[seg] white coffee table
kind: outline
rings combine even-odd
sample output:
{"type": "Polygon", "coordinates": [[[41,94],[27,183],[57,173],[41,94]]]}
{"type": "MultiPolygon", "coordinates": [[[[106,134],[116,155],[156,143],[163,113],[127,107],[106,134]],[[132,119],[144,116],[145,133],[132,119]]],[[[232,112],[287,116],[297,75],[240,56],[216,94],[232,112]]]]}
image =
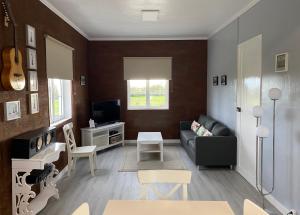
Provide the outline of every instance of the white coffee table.
{"type": "Polygon", "coordinates": [[[137,162],[140,162],[140,157],[141,153],[160,153],[160,161],[163,162],[163,139],[161,133],[162,132],[140,132],[138,133],[137,144],[137,162]],[[154,149],[152,148],[148,149],[150,148],[146,147],[150,145],[157,145],[158,147],[154,149]]]}

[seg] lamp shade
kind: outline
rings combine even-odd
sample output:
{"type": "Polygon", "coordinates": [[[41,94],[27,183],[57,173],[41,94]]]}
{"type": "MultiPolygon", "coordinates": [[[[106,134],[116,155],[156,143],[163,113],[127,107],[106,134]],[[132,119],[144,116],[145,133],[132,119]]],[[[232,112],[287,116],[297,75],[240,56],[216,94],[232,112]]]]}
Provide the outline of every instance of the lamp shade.
{"type": "Polygon", "coordinates": [[[258,126],[260,127],[257,127],[256,131],[256,135],[261,138],[265,138],[269,137],[269,130],[268,128],[263,126],[258,126]]]}
{"type": "Polygon", "coordinates": [[[261,106],[254,106],[253,109],[253,116],[257,118],[261,118],[263,114],[263,110],[261,106]]]}
{"type": "Polygon", "coordinates": [[[272,100],[279,100],[281,97],[281,90],[277,88],[273,88],[269,90],[269,98],[272,100]]]}

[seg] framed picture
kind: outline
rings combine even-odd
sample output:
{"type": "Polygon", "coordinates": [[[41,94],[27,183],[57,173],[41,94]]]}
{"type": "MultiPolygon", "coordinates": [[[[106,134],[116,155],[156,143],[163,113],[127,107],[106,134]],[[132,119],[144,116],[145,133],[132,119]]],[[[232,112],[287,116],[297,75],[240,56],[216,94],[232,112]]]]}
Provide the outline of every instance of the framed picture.
{"type": "Polygon", "coordinates": [[[34,114],[39,112],[39,104],[38,93],[32,93],[34,94],[30,94],[29,97],[29,109],[31,114],[34,114]]]}
{"type": "Polygon", "coordinates": [[[81,86],[85,86],[86,84],[86,76],[82,75],[80,77],[80,82],[81,86]]]}
{"type": "Polygon", "coordinates": [[[275,60],[275,72],[287,72],[288,70],[288,53],[284,53],[276,55],[275,60]]]}
{"type": "Polygon", "coordinates": [[[4,105],[4,117],[5,121],[8,121],[17,119],[21,118],[21,112],[20,105],[20,101],[12,101],[10,102],[5,102],[4,105]]]}
{"type": "Polygon", "coordinates": [[[222,75],[221,78],[221,85],[222,85],[226,86],[227,84],[227,75],[222,75]]]}
{"type": "Polygon", "coordinates": [[[218,86],[218,76],[214,76],[213,79],[213,86],[218,86]]]}
{"type": "Polygon", "coordinates": [[[27,48],[27,63],[28,69],[36,70],[37,68],[37,63],[36,50],[29,48],[27,48]]]}
{"type": "Polygon", "coordinates": [[[29,25],[26,25],[26,45],[31,47],[36,48],[36,33],[35,28],[29,25]]]}
{"type": "Polygon", "coordinates": [[[29,71],[29,79],[28,77],[29,83],[29,91],[38,91],[38,82],[37,71],[29,71]]]}

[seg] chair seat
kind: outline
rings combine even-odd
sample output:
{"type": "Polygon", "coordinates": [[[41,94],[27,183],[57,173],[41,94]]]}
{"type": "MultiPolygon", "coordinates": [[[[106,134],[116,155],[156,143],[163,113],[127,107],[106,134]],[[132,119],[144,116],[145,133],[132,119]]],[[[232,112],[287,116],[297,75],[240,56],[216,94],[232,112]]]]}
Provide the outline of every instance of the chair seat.
{"type": "Polygon", "coordinates": [[[90,154],[94,152],[96,148],[96,146],[84,146],[82,147],[78,147],[72,151],[72,154],[76,156],[84,155],[86,154],[90,154]]]}

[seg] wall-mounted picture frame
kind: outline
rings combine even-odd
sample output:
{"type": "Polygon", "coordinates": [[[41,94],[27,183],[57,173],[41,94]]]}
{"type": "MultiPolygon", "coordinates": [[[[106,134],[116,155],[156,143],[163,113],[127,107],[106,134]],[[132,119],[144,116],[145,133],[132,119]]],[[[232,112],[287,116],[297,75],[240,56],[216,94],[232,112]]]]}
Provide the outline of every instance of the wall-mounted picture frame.
{"type": "Polygon", "coordinates": [[[37,61],[36,50],[29,48],[27,48],[27,65],[28,69],[35,70],[37,69],[37,61]]]}
{"type": "Polygon", "coordinates": [[[21,114],[20,101],[11,101],[9,102],[5,102],[4,105],[4,117],[5,121],[9,121],[21,118],[21,114]]]}
{"type": "Polygon", "coordinates": [[[214,76],[213,79],[213,86],[218,86],[218,82],[219,82],[218,76],[214,76]]]}
{"type": "Polygon", "coordinates": [[[35,92],[38,91],[38,78],[37,71],[31,71],[31,69],[28,73],[29,77],[28,76],[29,85],[28,83],[29,87],[29,91],[35,92]]]}
{"type": "Polygon", "coordinates": [[[280,53],[282,54],[277,54],[275,57],[275,72],[288,72],[288,53],[280,53]]]}
{"type": "Polygon", "coordinates": [[[34,114],[39,112],[39,104],[38,93],[32,93],[34,94],[30,94],[29,97],[29,109],[31,114],[34,114]]]}
{"type": "Polygon", "coordinates": [[[227,75],[222,75],[221,78],[221,85],[226,86],[227,84],[227,75]]]}
{"type": "Polygon", "coordinates": [[[85,86],[86,84],[86,76],[82,75],[80,77],[80,82],[81,86],[85,86]]]}
{"type": "Polygon", "coordinates": [[[30,47],[36,48],[36,33],[35,28],[29,25],[26,25],[26,45],[30,47]]]}

